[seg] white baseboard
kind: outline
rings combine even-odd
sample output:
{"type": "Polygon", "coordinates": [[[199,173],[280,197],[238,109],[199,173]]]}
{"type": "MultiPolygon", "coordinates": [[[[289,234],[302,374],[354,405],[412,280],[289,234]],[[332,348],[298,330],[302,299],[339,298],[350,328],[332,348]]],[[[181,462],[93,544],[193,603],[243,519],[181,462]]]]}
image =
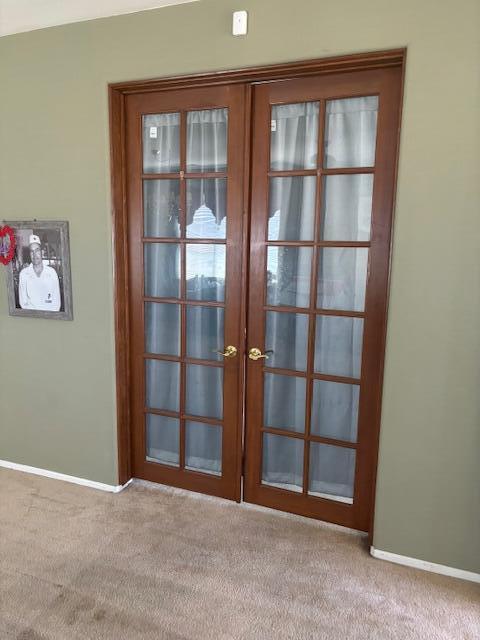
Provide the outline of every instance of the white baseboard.
{"type": "Polygon", "coordinates": [[[377,549],[371,545],[370,550],[371,555],[375,558],[410,567],[443,575],[478,583],[480,583],[480,574],[448,566],[430,562],[377,549]]]}
{"type": "Polygon", "coordinates": [[[57,472],[25,465],[3,460],[0,460],[0,467],[32,474],[49,478],[63,481],[112,493],[118,493],[128,486],[132,482],[132,478],[125,485],[110,485],[103,483],[82,478],[75,477],[57,472]]]}

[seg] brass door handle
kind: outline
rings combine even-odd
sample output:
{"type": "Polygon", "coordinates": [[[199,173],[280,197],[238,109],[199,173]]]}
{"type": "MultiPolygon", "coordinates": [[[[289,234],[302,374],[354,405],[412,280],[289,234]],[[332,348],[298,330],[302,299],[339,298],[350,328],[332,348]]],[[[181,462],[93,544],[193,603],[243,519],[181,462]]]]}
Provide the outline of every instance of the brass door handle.
{"type": "Polygon", "coordinates": [[[216,351],[216,353],[225,357],[230,358],[235,357],[237,354],[237,349],[236,347],[232,345],[228,345],[225,349],[224,351],[216,351]]]}
{"type": "Polygon", "coordinates": [[[255,361],[262,358],[267,359],[269,358],[269,354],[274,352],[271,350],[267,350],[263,355],[261,351],[261,350],[255,347],[252,347],[249,351],[248,356],[250,359],[255,361]]]}

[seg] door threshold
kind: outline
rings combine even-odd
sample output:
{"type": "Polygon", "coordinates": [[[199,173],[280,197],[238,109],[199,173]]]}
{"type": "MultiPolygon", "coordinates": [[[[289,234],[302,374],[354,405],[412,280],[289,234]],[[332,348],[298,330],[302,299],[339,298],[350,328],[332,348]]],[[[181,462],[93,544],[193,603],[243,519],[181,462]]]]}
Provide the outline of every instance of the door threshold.
{"type": "Polygon", "coordinates": [[[140,486],[174,496],[182,496],[204,502],[211,502],[234,508],[239,508],[267,513],[283,519],[286,519],[304,523],[318,528],[353,534],[361,538],[368,538],[368,533],[340,525],[279,510],[252,503],[244,502],[237,502],[227,499],[215,496],[208,495],[188,490],[137,478],[133,478],[129,486],[140,486]]]}

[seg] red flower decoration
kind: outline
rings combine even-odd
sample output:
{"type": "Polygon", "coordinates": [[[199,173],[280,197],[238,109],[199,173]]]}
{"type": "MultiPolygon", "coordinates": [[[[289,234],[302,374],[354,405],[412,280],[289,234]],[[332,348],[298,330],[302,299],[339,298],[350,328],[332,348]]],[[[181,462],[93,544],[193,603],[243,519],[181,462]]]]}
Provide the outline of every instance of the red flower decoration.
{"type": "Polygon", "coordinates": [[[8,226],[0,227],[0,261],[3,265],[7,265],[13,258],[15,254],[16,241],[13,229],[8,226]]]}

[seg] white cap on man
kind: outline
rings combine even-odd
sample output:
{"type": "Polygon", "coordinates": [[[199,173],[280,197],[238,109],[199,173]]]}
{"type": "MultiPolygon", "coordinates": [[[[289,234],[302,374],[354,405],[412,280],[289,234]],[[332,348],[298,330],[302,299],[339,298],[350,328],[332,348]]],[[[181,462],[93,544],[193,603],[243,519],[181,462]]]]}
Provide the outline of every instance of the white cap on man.
{"type": "Polygon", "coordinates": [[[29,246],[33,245],[31,244],[36,244],[41,245],[41,243],[40,238],[36,235],[33,234],[29,236],[29,246]]]}

